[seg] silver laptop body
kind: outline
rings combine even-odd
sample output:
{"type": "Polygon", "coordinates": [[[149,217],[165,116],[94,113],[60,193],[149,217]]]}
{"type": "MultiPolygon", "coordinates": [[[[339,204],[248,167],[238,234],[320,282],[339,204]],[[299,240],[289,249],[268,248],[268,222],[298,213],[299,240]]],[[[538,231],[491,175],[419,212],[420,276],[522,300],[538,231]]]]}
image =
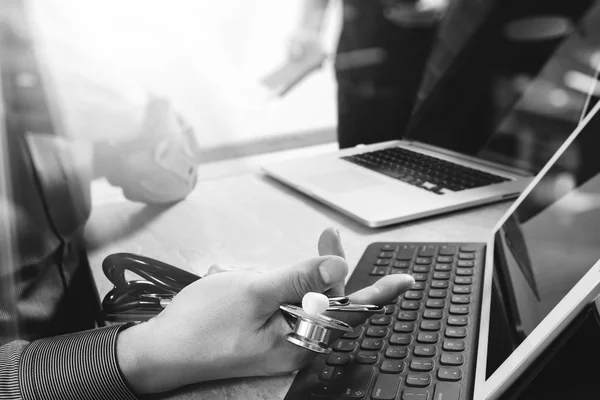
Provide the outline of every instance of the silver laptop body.
{"type": "Polygon", "coordinates": [[[263,166],[264,173],[322,202],[370,227],[380,227],[484,204],[517,197],[533,178],[526,172],[422,143],[402,140],[357,147],[328,154],[286,161],[270,165],[263,166]],[[419,186],[403,181],[354,163],[342,158],[389,148],[400,148],[405,149],[503,178],[503,182],[455,191],[444,189],[437,193],[429,189],[435,188],[434,184],[420,181],[419,186]]]}

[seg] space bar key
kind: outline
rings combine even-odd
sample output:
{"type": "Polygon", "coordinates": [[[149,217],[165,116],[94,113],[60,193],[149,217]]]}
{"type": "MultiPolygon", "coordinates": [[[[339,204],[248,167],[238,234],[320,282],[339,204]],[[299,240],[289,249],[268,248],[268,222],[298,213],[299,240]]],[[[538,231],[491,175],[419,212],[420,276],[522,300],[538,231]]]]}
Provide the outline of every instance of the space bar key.
{"type": "Polygon", "coordinates": [[[459,400],[460,394],[460,390],[461,388],[459,384],[453,383],[437,383],[435,388],[435,392],[432,400],[459,400]]]}

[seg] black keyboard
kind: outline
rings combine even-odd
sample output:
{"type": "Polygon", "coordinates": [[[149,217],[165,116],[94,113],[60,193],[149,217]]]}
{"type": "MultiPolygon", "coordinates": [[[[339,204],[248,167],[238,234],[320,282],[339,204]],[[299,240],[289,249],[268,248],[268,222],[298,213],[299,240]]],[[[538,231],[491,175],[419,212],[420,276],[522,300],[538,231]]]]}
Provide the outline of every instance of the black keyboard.
{"type": "Polygon", "coordinates": [[[481,285],[485,250],[485,244],[447,243],[428,244],[422,243],[373,243],[366,250],[348,282],[346,293],[352,293],[389,274],[408,273],[415,278],[415,286],[386,307],[385,313],[372,316],[365,324],[356,328],[333,343],[331,355],[320,355],[308,366],[299,372],[286,396],[285,400],[329,399],[418,400],[464,400],[472,397],[481,285]]]}
{"type": "Polygon", "coordinates": [[[444,190],[457,191],[481,187],[508,181],[509,179],[467,167],[420,153],[397,147],[395,147],[344,157],[342,159],[402,181],[437,194],[444,195],[444,190]]]}

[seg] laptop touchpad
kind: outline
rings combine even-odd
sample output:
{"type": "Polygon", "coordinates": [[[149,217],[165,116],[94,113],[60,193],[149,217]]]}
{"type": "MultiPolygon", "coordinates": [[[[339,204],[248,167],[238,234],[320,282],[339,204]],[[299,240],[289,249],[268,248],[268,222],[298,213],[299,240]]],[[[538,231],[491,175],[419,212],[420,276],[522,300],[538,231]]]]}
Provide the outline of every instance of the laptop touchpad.
{"type": "Polygon", "coordinates": [[[326,191],[333,192],[338,194],[352,191],[363,190],[368,187],[380,186],[388,184],[385,180],[381,180],[371,175],[355,170],[340,170],[312,176],[308,178],[309,182],[326,191]]]}

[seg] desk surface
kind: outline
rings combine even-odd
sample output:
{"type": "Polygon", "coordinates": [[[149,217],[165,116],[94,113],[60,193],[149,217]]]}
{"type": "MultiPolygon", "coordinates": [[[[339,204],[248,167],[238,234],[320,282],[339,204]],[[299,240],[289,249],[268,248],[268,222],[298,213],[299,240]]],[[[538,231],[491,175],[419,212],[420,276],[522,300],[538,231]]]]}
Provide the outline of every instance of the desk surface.
{"type": "MultiPolygon", "coordinates": [[[[276,268],[293,264],[304,259],[317,255],[317,239],[323,229],[332,225],[339,229],[351,271],[368,244],[377,241],[464,241],[483,242],[488,238],[494,225],[509,206],[509,202],[473,209],[468,211],[382,229],[373,229],[364,227],[342,215],[258,173],[249,173],[236,176],[199,182],[193,193],[186,200],[167,208],[157,208],[129,202],[117,191],[110,189],[103,183],[93,184],[93,212],[85,232],[91,247],[90,260],[101,297],[109,291],[111,285],[101,272],[101,261],[108,255],[115,252],[133,252],[156,258],[201,275],[213,264],[243,265],[264,268],[276,268]]],[[[242,379],[202,384],[157,397],[163,399],[283,399],[293,379],[293,374],[279,377],[242,379]]]]}

